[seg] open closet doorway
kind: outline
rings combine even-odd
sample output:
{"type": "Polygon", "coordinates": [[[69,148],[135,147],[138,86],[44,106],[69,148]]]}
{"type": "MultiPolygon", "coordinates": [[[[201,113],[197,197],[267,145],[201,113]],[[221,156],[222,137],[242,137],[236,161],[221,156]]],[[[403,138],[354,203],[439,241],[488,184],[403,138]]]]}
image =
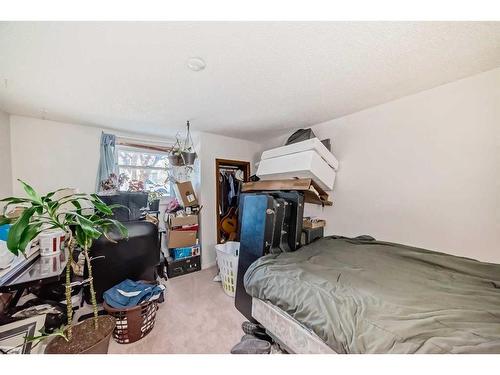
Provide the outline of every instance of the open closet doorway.
{"type": "Polygon", "coordinates": [[[238,209],[239,196],[243,182],[249,181],[250,175],[250,162],[246,161],[229,160],[225,159],[216,159],[216,167],[215,172],[216,176],[216,197],[217,201],[216,210],[217,234],[217,243],[223,243],[227,241],[238,241],[238,230],[239,228],[237,208],[238,209]]]}

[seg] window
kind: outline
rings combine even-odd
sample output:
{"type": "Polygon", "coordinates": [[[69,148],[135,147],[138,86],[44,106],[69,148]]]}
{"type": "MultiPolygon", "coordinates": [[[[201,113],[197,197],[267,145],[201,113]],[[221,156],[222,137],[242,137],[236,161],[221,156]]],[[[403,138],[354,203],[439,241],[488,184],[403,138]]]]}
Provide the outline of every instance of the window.
{"type": "Polygon", "coordinates": [[[153,150],[148,147],[134,147],[123,145],[117,145],[117,160],[118,172],[120,176],[126,176],[127,178],[119,189],[126,192],[132,185],[136,185],[142,183],[144,191],[155,191],[160,193],[165,196],[170,196],[173,191],[171,185],[167,180],[168,174],[166,169],[168,165],[168,161],[167,152],[153,150]]]}

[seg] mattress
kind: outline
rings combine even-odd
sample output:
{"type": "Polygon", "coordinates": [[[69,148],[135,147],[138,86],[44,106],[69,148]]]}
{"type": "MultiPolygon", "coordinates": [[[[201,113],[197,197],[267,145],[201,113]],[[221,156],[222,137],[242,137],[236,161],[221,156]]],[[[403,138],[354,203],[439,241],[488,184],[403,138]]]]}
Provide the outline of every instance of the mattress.
{"type": "Polygon", "coordinates": [[[298,354],[337,354],[328,346],[313,332],[298,322],[289,315],[278,308],[269,303],[253,298],[252,301],[252,316],[261,324],[265,327],[268,334],[272,337],[275,342],[279,343],[280,347],[289,353],[298,354]]]}
{"type": "Polygon", "coordinates": [[[264,151],[262,154],[261,159],[269,159],[286,155],[298,153],[300,152],[313,150],[332,168],[338,171],[339,163],[335,157],[324,145],[318,138],[313,138],[307,140],[276,148],[264,151]]]}
{"type": "Polygon", "coordinates": [[[260,160],[256,175],[263,180],[273,180],[299,178],[311,178],[324,190],[329,191],[333,189],[335,178],[335,172],[314,150],[309,150],[273,158],[260,160]]]}
{"type": "Polygon", "coordinates": [[[378,241],[365,237],[354,239],[338,237],[328,237],[317,241],[295,252],[262,257],[251,265],[244,276],[245,288],[251,296],[272,304],[312,331],[337,353],[500,353],[500,265],[481,262],[469,259],[392,243],[378,241]]]}

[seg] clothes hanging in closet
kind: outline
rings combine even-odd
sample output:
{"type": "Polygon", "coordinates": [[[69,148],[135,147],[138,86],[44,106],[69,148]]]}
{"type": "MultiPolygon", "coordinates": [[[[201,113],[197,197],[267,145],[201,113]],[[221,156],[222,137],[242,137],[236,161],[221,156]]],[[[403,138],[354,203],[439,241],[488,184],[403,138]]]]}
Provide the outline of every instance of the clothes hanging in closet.
{"type": "Polygon", "coordinates": [[[240,180],[240,174],[236,171],[232,171],[225,170],[220,172],[219,179],[219,186],[221,194],[221,198],[219,210],[220,215],[223,216],[228,212],[230,208],[238,205],[238,197],[240,193],[241,189],[242,179],[240,180]]]}

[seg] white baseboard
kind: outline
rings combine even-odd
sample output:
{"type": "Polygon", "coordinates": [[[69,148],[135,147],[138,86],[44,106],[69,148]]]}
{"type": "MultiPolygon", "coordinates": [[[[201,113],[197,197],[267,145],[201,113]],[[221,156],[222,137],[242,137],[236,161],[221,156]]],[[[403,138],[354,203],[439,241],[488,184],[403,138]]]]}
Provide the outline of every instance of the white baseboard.
{"type": "Polygon", "coordinates": [[[202,264],[202,269],[207,269],[213,267],[217,265],[216,261],[206,264],[202,264]]]}

